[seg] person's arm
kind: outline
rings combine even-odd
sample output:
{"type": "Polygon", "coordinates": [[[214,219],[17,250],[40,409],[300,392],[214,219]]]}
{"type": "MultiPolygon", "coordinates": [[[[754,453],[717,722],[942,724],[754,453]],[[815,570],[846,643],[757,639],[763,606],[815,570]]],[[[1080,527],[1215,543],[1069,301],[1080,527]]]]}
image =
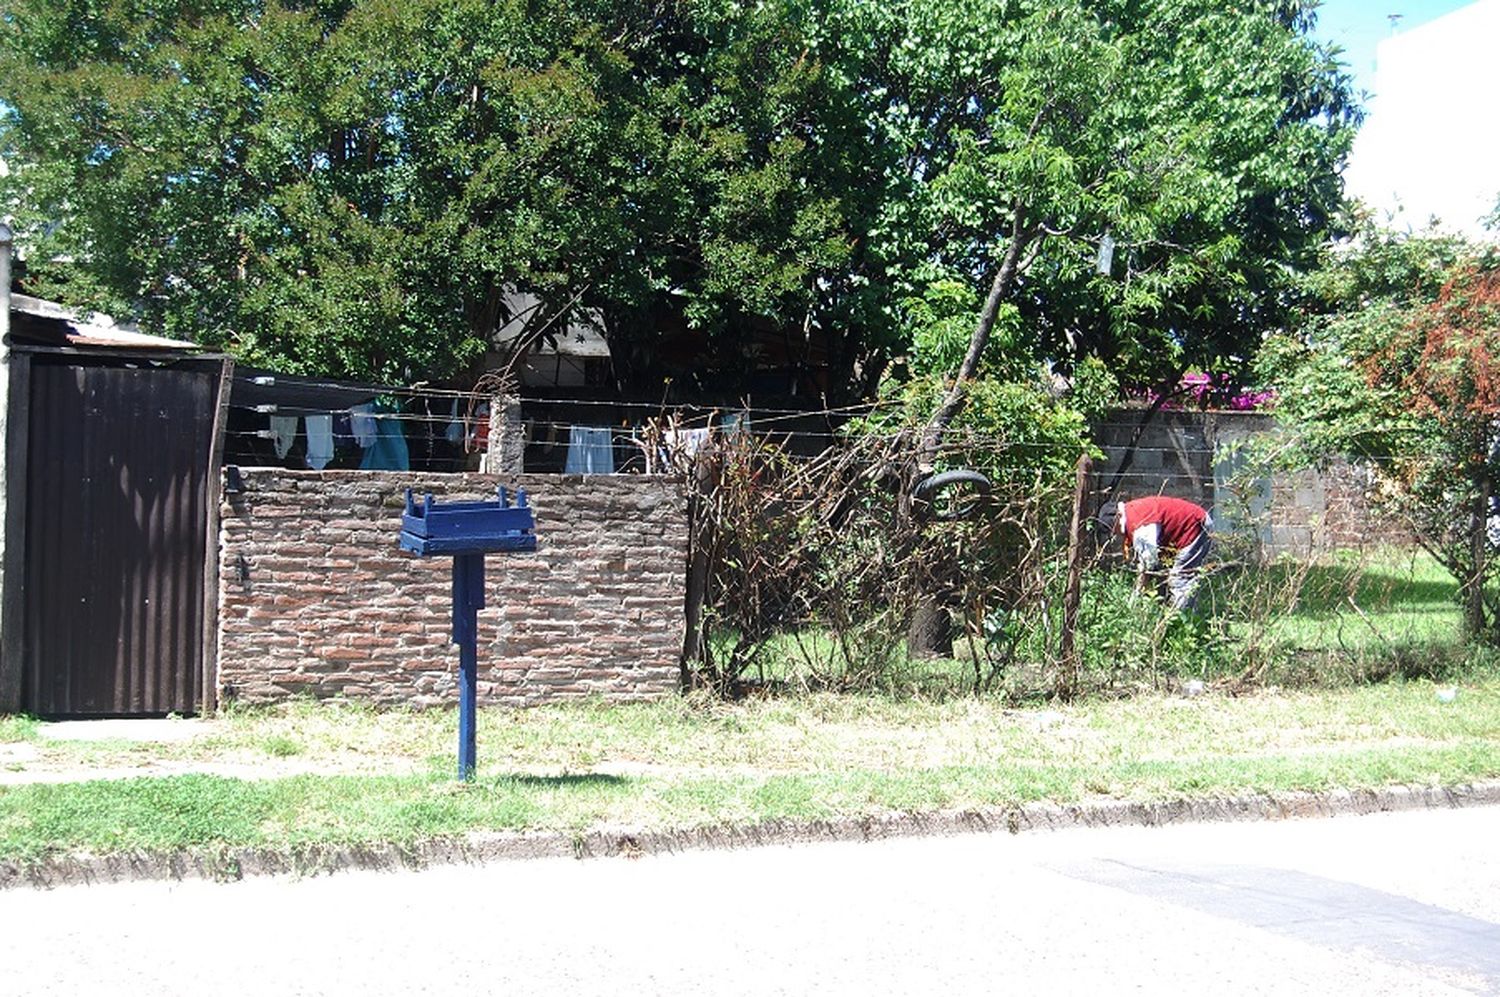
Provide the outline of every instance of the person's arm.
{"type": "Polygon", "coordinates": [[[1153,570],[1159,565],[1159,525],[1154,522],[1138,527],[1130,537],[1129,549],[1133,551],[1135,559],[1141,572],[1153,570]]]}
{"type": "Polygon", "coordinates": [[[1147,571],[1157,563],[1158,551],[1159,528],[1154,524],[1148,524],[1124,535],[1124,551],[1127,562],[1134,560],[1136,564],[1137,575],[1132,589],[1131,600],[1134,601],[1144,589],[1147,571]]]}

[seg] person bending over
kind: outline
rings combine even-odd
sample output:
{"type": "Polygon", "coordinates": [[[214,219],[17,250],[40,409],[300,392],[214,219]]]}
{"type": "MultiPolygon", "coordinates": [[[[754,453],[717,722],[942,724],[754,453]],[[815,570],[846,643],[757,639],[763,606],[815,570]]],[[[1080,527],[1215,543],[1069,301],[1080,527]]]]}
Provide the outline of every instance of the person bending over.
{"type": "Polygon", "coordinates": [[[1135,560],[1139,573],[1137,588],[1142,586],[1146,572],[1157,570],[1163,563],[1168,565],[1166,584],[1170,605],[1179,611],[1193,608],[1201,568],[1210,550],[1212,521],[1207,511],[1193,502],[1169,496],[1151,496],[1119,503],[1114,529],[1122,536],[1127,560],[1135,560]]]}

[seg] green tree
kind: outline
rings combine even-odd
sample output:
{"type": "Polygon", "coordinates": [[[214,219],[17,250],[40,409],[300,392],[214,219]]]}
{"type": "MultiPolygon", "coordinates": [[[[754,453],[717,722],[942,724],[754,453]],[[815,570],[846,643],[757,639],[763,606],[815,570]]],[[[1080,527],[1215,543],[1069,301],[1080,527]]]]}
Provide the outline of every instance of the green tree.
{"type": "Polygon", "coordinates": [[[1104,3],[998,0],[978,2],[843,0],[831,6],[816,35],[830,67],[858,84],[872,132],[902,151],[874,238],[898,282],[963,281],[980,292],[965,353],[949,373],[952,383],[928,424],[923,450],[928,459],[979,372],[994,329],[1024,324],[1029,354],[1067,363],[1088,355],[1101,356],[1129,377],[1160,378],[1196,363],[1216,366],[1250,356],[1263,331],[1279,322],[1285,274],[1309,263],[1341,198],[1338,173],[1355,121],[1347,79],[1330,53],[1308,38],[1314,4],[1273,2],[1224,5],[1206,0],[1104,3]]]}
{"type": "Polygon", "coordinates": [[[822,309],[858,239],[839,192],[867,190],[849,176],[870,148],[839,135],[842,101],[831,97],[782,5],[414,0],[400,5],[372,0],[182,0],[174,2],[16,0],[0,25],[0,97],[6,104],[2,153],[17,169],[5,188],[30,248],[30,280],[42,291],[139,315],[169,333],[228,347],[249,360],[301,371],[405,379],[455,373],[476,357],[506,314],[510,291],[528,292],[544,302],[530,324],[541,332],[571,308],[601,310],[625,344],[650,346],[665,305],[739,357],[732,333],[747,323],[804,326],[822,309]]]}
{"type": "Polygon", "coordinates": [[[959,283],[974,290],[971,336],[939,415],[950,420],[996,324],[1026,329],[1008,340],[1027,362],[1101,356],[1131,378],[1233,354],[1276,317],[1282,277],[1323,229],[1352,120],[1345,78],[1306,34],[1311,3],[1258,0],[1226,9],[1211,0],[980,0],[834,0],[563,0],[542,6],[517,0],[13,0],[0,24],[0,154],[16,168],[3,187],[30,250],[28,281],[70,299],[139,314],[164,330],[294,370],[397,378],[442,376],[470,364],[502,321],[511,289],[538,296],[537,332],[572,308],[604,314],[624,376],[653,370],[664,333],[696,334],[725,378],[747,368],[755,337],[778,333],[811,364],[816,341],[834,372],[829,398],[867,395],[920,322],[904,309],[931,285],[959,283]],[[1118,247],[1109,276],[1093,265],[1106,234],[1118,247]]]}
{"type": "Polygon", "coordinates": [[[556,234],[582,213],[561,190],[589,172],[603,153],[586,112],[611,70],[606,46],[573,30],[585,23],[562,7],[553,18],[532,19],[521,4],[258,3],[247,0],[185,0],[179,3],[19,3],[11,5],[0,49],[5,101],[14,109],[6,137],[25,203],[51,224],[30,234],[32,271],[53,270],[105,304],[123,303],[166,332],[230,348],[247,359],[297,371],[400,378],[450,370],[477,352],[499,295],[490,293],[498,272],[523,289],[546,289],[559,264],[551,243],[531,244],[537,232],[556,234]],[[517,182],[521,167],[555,179],[542,184],[517,182]]]}
{"type": "Polygon", "coordinates": [[[1277,417],[1289,430],[1278,455],[1286,466],[1309,466],[1336,455],[1358,460],[1376,473],[1379,498],[1411,525],[1416,537],[1459,582],[1468,634],[1491,643],[1497,639],[1496,561],[1487,528],[1500,488],[1500,257],[1452,237],[1429,233],[1410,236],[1365,228],[1359,240],[1330,248],[1327,267],[1309,282],[1313,306],[1297,334],[1269,339],[1258,363],[1263,377],[1278,389],[1277,417]]]}

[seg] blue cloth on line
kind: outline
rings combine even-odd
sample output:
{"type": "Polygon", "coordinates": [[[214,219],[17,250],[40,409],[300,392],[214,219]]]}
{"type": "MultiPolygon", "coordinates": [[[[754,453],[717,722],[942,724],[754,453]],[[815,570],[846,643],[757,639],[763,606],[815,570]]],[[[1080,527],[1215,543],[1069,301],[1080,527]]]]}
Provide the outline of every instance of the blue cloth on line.
{"type": "Polygon", "coordinates": [[[306,453],[306,463],[313,469],[322,470],[334,457],[333,420],[331,413],[320,415],[307,415],[304,420],[307,440],[306,453]]]}
{"type": "Polygon", "coordinates": [[[570,474],[610,474],[614,472],[614,460],[612,431],[608,428],[573,426],[570,430],[570,442],[563,472],[570,474]]]}
{"type": "Polygon", "coordinates": [[[375,418],[375,435],[371,443],[365,450],[360,467],[365,470],[410,470],[409,452],[399,416],[392,413],[375,418]]]}

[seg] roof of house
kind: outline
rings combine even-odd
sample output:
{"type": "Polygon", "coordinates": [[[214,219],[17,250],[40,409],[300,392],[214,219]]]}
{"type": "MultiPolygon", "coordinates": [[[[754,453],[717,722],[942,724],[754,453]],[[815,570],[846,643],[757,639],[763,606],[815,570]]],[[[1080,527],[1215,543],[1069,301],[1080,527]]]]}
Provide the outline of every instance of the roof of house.
{"type": "MultiPolygon", "coordinates": [[[[608,342],[599,329],[600,318],[589,312],[585,319],[566,322],[566,328],[550,327],[530,349],[533,355],[554,355],[579,359],[607,359],[611,356],[608,342]]],[[[523,334],[526,324],[541,306],[541,301],[533,295],[521,292],[512,292],[505,298],[510,319],[494,334],[493,345],[503,351],[513,348],[514,342],[523,334]]]]}
{"type": "Polygon", "coordinates": [[[59,346],[149,350],[199,350],[199,345],[189,342],[143,333],[132,323],[120,322],[104,313],[83,313],[58,303],[20,294],[11,294],[10,310],[12,315],[11,331],[13,338],[59,346]]]}
{"type": "Polygon", "coordinates": [[[259,369],[236,366],[231,389],[231,404],[237,408],[289,416],[325,414],[349,409],[353,406],[370,402],[389,390],[380,386],[325,378],[303,377],[259,369]]]}

